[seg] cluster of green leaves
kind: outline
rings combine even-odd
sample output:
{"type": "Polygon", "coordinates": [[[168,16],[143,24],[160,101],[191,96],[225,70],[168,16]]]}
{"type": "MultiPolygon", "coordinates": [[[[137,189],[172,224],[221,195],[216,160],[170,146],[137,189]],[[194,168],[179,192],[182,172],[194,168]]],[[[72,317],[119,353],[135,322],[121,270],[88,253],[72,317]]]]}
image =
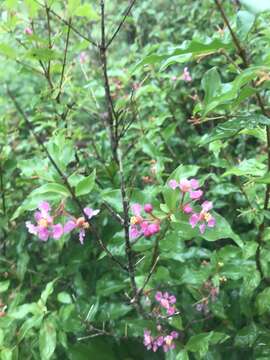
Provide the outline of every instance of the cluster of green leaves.
{"type": "MultiPolygon", "coordinates": [[[[143,330],[156,328],[156,321],[137,312],[130,300],[132,296],[129,274],[121,270],[104,249],[100,248],[91,229],[87,233],[84,246],[80,246],[76,234],[62,236],[61,240],[44,243],[26,232],[25,224],[40,201],[46,200],[56,207],[62,201],[68,211],[77,217],[81,215],[73,196],[86,205],[102,210],[93,223],[108,251],[124,265],[127,261],[123,227],[112,214],[124,217],[119,166],[113,157],[108,126],[109,110],[98,46],[101,40],[101,14],[98,2],[75,0],[6,0],[1,3],[0,48],[0,171],[0,360],[32,359],[109,360],[147,359],[186,360],[201,359],[230,360],[247,359],[265,360],[270,358],[270,330],[268,321],[270,310],[269,214],[267,195],[270,180],[267,129],[270,125],[269,106],[270,34],[269,30],[270,8],[267,0],[220,1],[231,28],[227,27],[214,1],[164,0],[136,2],[107,51],[108,75],[112,100],[119,124],[121,152],[127,193],[130,203],[152,203],[157,211],[172,219],[162,223],[160,236],[153,239],[140,238],[133,246],[136,285],[142,288],[152,265],[152,254],[158,249],[159,256],[156,268],[145,288],[141,301],[144,312],[150,313],[156,290],[167,291],[176,294],[179,313],[164,323],[166,329],[179,331],[176,349],[167,353],[146,351],[143,345],[143,330]],[[205,188],[205,199],[213,201],[217,226],[202,235],[188,224],[187,218],[177,213],[175,192],[166,186],[168,179],[196,177],[205,188]],[[210,283],[220,290],[217,299],[208,303],[209,313],[197,312],[196,305],[205,297],[205,284],[210,283]],[[193,81],[187,83],[182,80],[182,71],[188,65],[193,81]],[[232,32],[243,49],[246,63],[233,37],[232,32]],[[55,163],[50,160],[44,148],[48,151],[55,163]],[[32,34],[25,32],[26,27],[32,29],[32,34]]],[[[105,34],[108,42],[121,22],[128,1],[105,1],[105,34]]]]}

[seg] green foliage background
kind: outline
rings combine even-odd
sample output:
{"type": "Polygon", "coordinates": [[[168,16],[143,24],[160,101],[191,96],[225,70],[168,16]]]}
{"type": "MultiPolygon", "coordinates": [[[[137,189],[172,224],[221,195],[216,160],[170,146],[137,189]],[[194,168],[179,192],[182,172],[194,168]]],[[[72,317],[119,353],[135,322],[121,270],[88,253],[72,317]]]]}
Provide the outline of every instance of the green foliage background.
{"type": "MultiPolygon", "coordinates": [[[[140,301],[145,312],[150,313],[155,290],[169,291],[175,294],[180,314],[164,322],[163,327],[181,332],[175,350],[166,353],[146,351],[143,345],[143,329],[155,329],[156,321],[138,313],[130,301],[132,294],[129,276],[101,249],[91,228],[82,247],[75,234],[44,243],[26,232],[25,224],[41,200],[47,200],[56,206],[64,200],[69,211],[79,217],[78,205],[72,198],[65,179],[83,204],[101,209],[101,214],[92,221],[100,237],[113,256],[123,263],[127,263],[124,228],[115,219],[115,213],[125,216],[121,194],[121,172],[110,141],[109,110],[99,49],[91,44],[92,38],[98,45],[101,40],[101,19],[99,1],[7,0],[1,2],[0,47],[0,240],[0,303],[0,360],[55,359],[86,360],[191,359],[226,360],[247,359],[266,360],[270,358],[270,276],[269,245],[270,137],[269,80],[270,58],[269,3],[264,0],[223,1],[203,0],[137,0],[107,51],[107,62],[112,102],[119,122],[117,146],[122,158],[127,195],[130,202],[152,203],[161,214],[170,212],[175,214],[174,222],[164,221],[159,239],[141,239],[132,247],[137,288],[143,285],[150,268],[154,249],[158,245],[159,261],[140,301]],[[209,199],[213,201],[217,220],[216,227],[202,235],[175,211],[175,193],[166,186],[167,179],[197,176],[209,199]],[[196,305],[203,297],[207,280],[220,289],[216,301],[209,302],[209,314],[197,312],[196,305]],[[192,76],[192,83],[182,81],[183,70],[187,65],[192,76]],[[45,152],[47,148],[64,177],[55,168],[45,152]],[[87,60],[81,64],[79,55],[86,52],[87,60]],[[25,33],[26,27],[33,28],[33,36],[25,33]],[[222,3],[223,16],[216,3],[222,3]]],[[[122,20],[129,1],[106,0],[105,5],[106,42],[110,39],[122,20]]]]}

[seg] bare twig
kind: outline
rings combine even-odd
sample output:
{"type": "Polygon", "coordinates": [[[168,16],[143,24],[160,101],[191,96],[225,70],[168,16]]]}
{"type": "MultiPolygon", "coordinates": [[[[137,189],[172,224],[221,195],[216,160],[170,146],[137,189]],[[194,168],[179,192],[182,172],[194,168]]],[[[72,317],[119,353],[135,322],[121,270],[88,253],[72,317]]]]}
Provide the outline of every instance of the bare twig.
{"type": "Polygon", "coordinates": [[[118,136],[118,131],[117,116],[114,107],[111,95],[110,85],[107,70],[107,57],[106,50],[105,27],[105,7],[104,0],[100,0],[101,14],[101,43],[99,47],[100,51],[100,58],[103,72],[104,84],[106,103],[108,111],[108,123],[110,135],[110,139],[113,157],[116,163],[118,162],[117,158],[118,136]]]}
{"type": "Polygon", "coordinates": [[[131,0],[129,5],[124,13],[124,15],[121,21],[118,26],[114,32],[112,36],[106,45],[106,48],[107,50],[117,35],[124,23],[131,10],[134,5],[136,1],[137,0],[131,0]]]}
{"type": "Polygon", "coordinates": [[[146,277],[142,287],[140,288],[138,292],[138,296],[142,296],[141,295],[143,292],[146,286],[150,280],[155,270],[159,260],[159,256],[157,256],[149,272],[146,277]]]}
{"type": "MultiPolygon", "coordinates": [[[[74,33],[78,35],[81,38],[85,40],[94,46],[97,47],[98,45],[92,38],[88,36],[88,37],[84,35],[77,29],[72,25],[70,25],[70,27],[74,33]]],[[[53,15],[60,21],[64,24],[68,26],[68,24],[69,22],[64,19],[58,14],[53,10],[50,7],[49,12],[53,15]]],[[[43,4],[36,0],[34,0],[36,3],[43,7],[45,7],[43,4]]]]}
{"type": "Polygon", "coordinates": [[[66,40],[65,45],[64,55],[62,69],[60,81],[59,88],[59,92],[56,98],[56,100],[59,104],[60,100],[61,94],[64,77],[65,70],[66,64],[67,54],[69,43],[71,24],[71,19],[70,17],[68,24],[66,40]]]}

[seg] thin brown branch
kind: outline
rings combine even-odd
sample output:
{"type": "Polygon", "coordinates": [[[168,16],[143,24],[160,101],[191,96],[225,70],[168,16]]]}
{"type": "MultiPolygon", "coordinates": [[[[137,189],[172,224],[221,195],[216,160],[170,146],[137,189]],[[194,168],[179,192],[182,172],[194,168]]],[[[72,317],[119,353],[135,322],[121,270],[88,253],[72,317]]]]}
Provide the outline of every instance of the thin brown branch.
{"type": "Polygon", "coordinates": [[[149,272],[146,277],[142,287],[139,289],[138,294],[138,298],[142,294],[146,286],[150,280],[155,270],[159,260],[159,256],[157,256],[149,272]]]}
{"type": "Polygon", "coordinates": [[[107,50],[115,38],[125,22],[126,19],[130,12],[136,1],[137,0],[132,0],[124,13],[124,15],[121,21],[118,26],[114,32],[112,36],[106,45],[106,48],[107,50]]]}
{"type": "Polygon", "coordinates": [[[64,77],[65,70],[66,64],[67,55],[69,43],[71,24],[71,19],[70,17],[68,24],[66,40],[65,45],[64,55],[62,68],[60,81],[59,88],[59,92],[56,98],[56,100],[59,104],[60,100],[61,94],[64,77]]]}
{"type": "MultiPolygon", "coordinates": [[[[85,40],[91,44],[92,45],[96,47],[98,47],[98,45],[92,38],[88,36],[88,37],[83,34],[77,29],[72,25],[70,27],[73,32],[81,38],[85,40]]],[[[53,10],[50,7],[49,12],[56,17],[59,21],[68,26],[68,21],[67,21],[64,19],[58,14],[53,10]]],[[[34,0],[36,3],[43,7],[46,7],[38,1],[36,0],[34,0]]]]}
{"type": "Polygon", "coordinates": [[[117,155],[118,139],[118,132],[117,115],[114,109],[113,99],[112,101],[110,86],[107,69],[107,58],[106,49],[105,26],[105,5],[104,0],[100,0],[101,16],[101,43],[99,47],[100,51],[100,59],[102,67],[103,73],[104,83],[105,95],[106,103],[108,111],[108,123],[110,135],[110,140],[113,158],[118,163],[117,155]]]}

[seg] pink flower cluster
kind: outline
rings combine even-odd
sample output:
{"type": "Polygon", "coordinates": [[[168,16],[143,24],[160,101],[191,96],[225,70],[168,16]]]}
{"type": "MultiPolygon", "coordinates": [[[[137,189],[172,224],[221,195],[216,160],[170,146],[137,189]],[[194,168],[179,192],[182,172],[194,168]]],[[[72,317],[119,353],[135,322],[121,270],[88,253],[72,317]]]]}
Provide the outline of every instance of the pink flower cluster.
{"type": "MultiPolygon", "coordinates": [[[[56,210],[55,215],[51,215],[51,207],[49,203],[43,200],[38,206],[38,211],[35,212],[34,217],[36,221],[36,224],[32,224],[29,220],[25,224],[29,233],[38,236],[39,240],[46,241],[51,237],[54,239],[59,239],[63,234],[68,233],[75,229],[79,229],[79,239],[82,245],[84,240],[85,234],[85,229],[89,228],[89,224],[85,217],[76,218],[72,216],[64,210],[62,206],[61,206],[56,210]],[[65,215],[69,217],[67,222],[63,225],[60,223],[54,223],[56,217],[65,215]]],[[[94,210],[88,207],[83,209],[85,215],[89,219],[98,214],[100,210],[94,210]]]]}
{"type": "Polygon", "coordinates": [[[170,294],[167,292],[161,293],[163,292],[158,291],[155,296],[156,301],[159,302],[160,306],[166,309],[167,315],[169,315],[171,316],[175,314],[176,310],[176,308],[174,304],[176,303],[176,298],[175,296],[170,294]]]}
{"type": "Polygon", "coordinates": [[[144,204],[144,211],[147,215],[147,218],[143,217],[142,214],[143,207],[139,204],[136,203],[131,206],[131,210],[133,215],[130,220],[130,226],[129,233],[130,239],[135,239],[142,235],[148,238],[154,235],[160,231],[160,220],[154,216],[152,212],[154,207],[150,204],[144,204]]]}
{"type": "Polygon", "coordinates": [[[151,331],[145,329],[144,334],[144,344],[147,349],[147,350],[151,350],[155,353],[158,349],[158,348],[162,347],[164,352],[168,352],[170,349],[174,349],[175,347],[174,339],[177,339],[179,335],[176,331],[172,331],[169,335],[159,335],[155,337],[151,336],[151,331]]]}
{"type": "Polygon", "coordinates": [[[216,220],[209,212],[213,207],[212,202],[208,201],[204,201],[201,205],[201,212],[194,212],[192,202],[198,201],[203,196],[203,192],[200,188],[198,180],[194,179],[183,179],[179,182],[173,179],[168,182],[168,186],[174,190],[179,189],[181,193],[180,207],[183,212],[190,215],[189,223],[193,229],[197,225],[199,225],[199,229],[202,234],[204,233],[207,227],[213,228],[216,224],[216,220]],[[187,193],[189,197],[188,201],[185,202],[185,200],[187,193]]]}

